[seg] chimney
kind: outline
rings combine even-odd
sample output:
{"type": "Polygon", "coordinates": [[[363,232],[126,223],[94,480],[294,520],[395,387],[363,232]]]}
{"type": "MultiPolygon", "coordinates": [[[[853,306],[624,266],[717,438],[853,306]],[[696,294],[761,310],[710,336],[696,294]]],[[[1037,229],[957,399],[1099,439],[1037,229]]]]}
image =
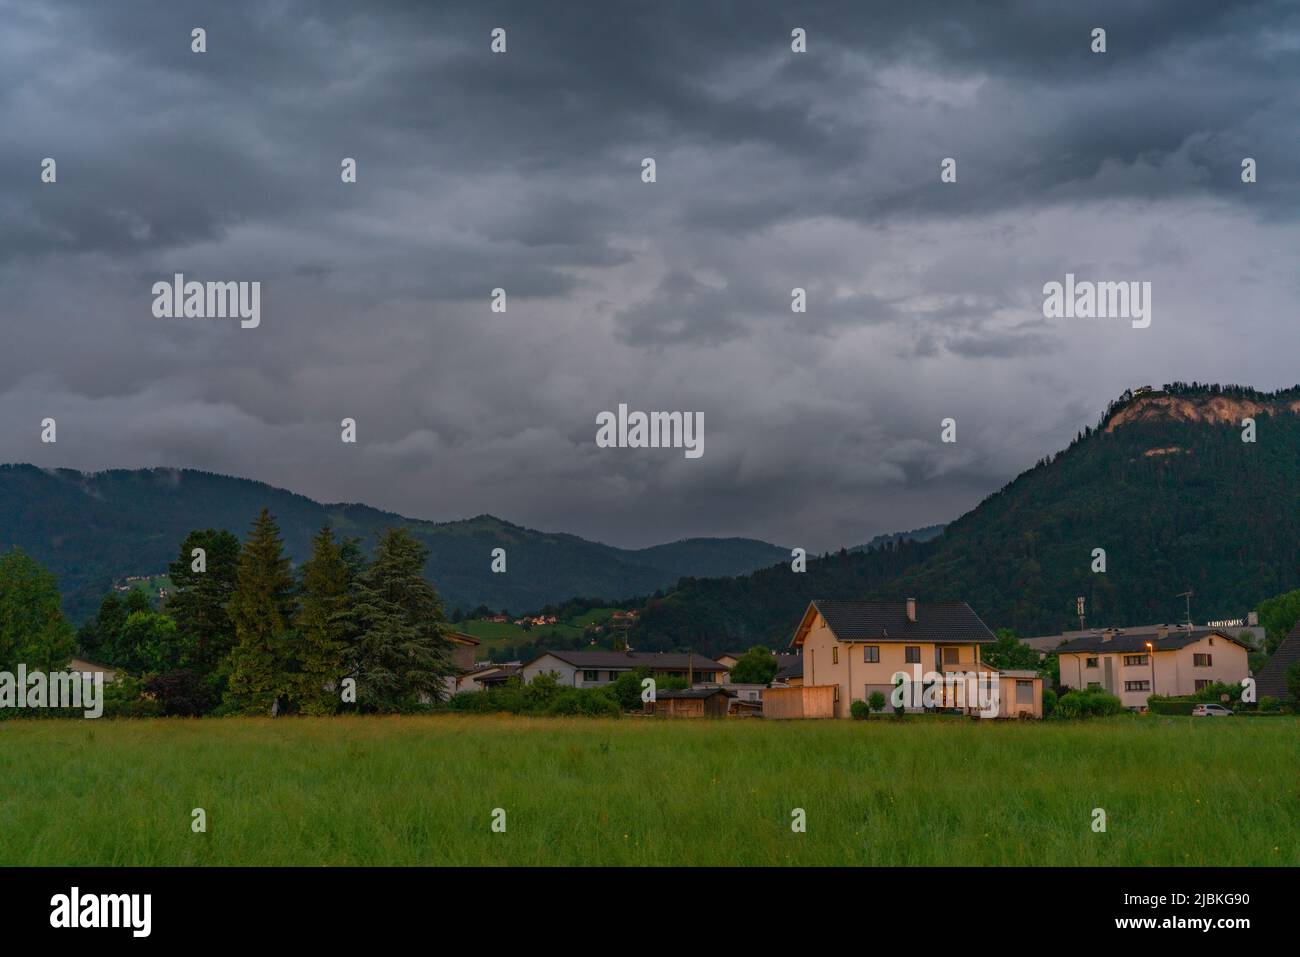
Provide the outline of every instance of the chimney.
{"type": "Polygon", "coordinates": [[[916,623],[917,619],[917,613],[916,598],[908,598],[906,601],[906,612],[908,623],[916,623]]]}

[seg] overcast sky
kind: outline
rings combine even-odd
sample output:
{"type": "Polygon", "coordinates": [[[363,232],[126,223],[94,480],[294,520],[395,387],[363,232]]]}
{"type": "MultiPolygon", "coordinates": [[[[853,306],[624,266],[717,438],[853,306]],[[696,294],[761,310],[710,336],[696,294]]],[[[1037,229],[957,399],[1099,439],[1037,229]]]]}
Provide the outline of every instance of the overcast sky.
{"type": "Polygon", "coordinates": [[[1092,422],[1125,387],[1176,380],[1234,381],[1272,390],[1299,381],[1300,11],[1288,3],[746,3],[0,2],[0,460],[84,469],[186,466],[258,479],[327,501],[358,501],[437,521],[490,513],[518,523],[632,547],[696,535],[744,535],[821,550],[955,517],[1092,422]],[[262,325],[153,317],[151,286],[178,271],[190,279],[262,282],[262,325]],[[702,411],[706,451],[596,448],[596,415],[623,402],[633,409],[702,411]],[[1153,321],[1043,319],[1044,282],[1080,279],[1152,282],[1153,321]],[[340,442],[341,418],[358,420],[358,444],[340,442]],[[357,158],[358,183],[341,183],[341,158],[357,158]],[[43,417],[57,418],[57,444],[39,442],[43,417]],[[808,313],[790,312],[794,286],[808,289],[808,313]],[[1092,27],[1107,29],[1107,53],[1090,53],[1092,27]],[[957,159],[957,183],[940,183],[942,158],[957,159]],[[1240,182],[1245,156],[1258,160],[1258,183],[1240,182]],[[44,157],[57,159],[57,184],[40,183],[44,157]],[[957,443],[939,442],[944,417],[957,419],[957,443]],[[507,30],[507,53],[489,51],[492,28],[507,30]],[[207,54],[190,52],[195,26],[207,28],[207,54]],[[508,312],[490,312],[492,288],[507,290],[508,312]],[[807,30],[807,53],[791,52],[792,28],[807,30]],[[641,182],[642,158],[657,160],[657,183],[641,182]]]}

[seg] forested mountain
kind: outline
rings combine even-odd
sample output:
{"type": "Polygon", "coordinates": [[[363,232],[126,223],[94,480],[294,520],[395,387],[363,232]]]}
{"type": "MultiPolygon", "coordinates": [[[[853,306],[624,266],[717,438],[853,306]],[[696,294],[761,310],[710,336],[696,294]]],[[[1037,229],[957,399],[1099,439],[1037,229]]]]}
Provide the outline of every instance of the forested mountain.
{"type": "Polygon", "coordinates": [[[1201,621],[1240,616],[1268,597],[1300,586],[1300,387],[1269,394],[1242,387],[1175,383],[1160,391],[1123,395],[1108,408],[1097,429],[1087,428],[1065,450],[1044,459],[946,528],[938,538],[809,561],[806,573],[793,574],[788,564],[729,580],[685,580],[662,600],[652,600],[629,639],[642,650],[692,645],[707,653],[754,643],[785,644],[809,598],[902,598],[968,601],[990,627],[1011,627],[1024,636],[1076,627],[1075,597],[1085,596],[1090,627],[1182,620],[1186,610],[1180,593],[1193,588],[1192,615],[1201,621]],[[1094,549],[1105,549],[1105,572],[1093,572],[1094,549]],[[1243,441],[1243,418],[1254,418],[1254,441],[1243,441]]]}
{"type": "Polygon", "coordinates": [[[87,473],[13,465],[0,466],[0,551],[17,545],[57,575],[67,614],[78,622],[91,613],[113,582],[129,575],[161,574],[177,556],[180,543],[192,529],[227,529],[242,539],[263,506],[276,517],[293,560],[302,562],[310,553],[312,537],[327,522],[342,537],[357,536],[368,549],[382,528],[405,526],[432,551],[425,573],[440,591],[448,612],[458,607],[468,610],[481,604],[522,612],[580,595],[612,598],[653,592],[689,575],[716,576],[740,574],[784,559],[789,551],[751,539],[690,539],[639,550],[619,549],[570,535],[538,532],[486,515],[463,521],[437,523],[414,520],[362,505],[328,505],[254,481],[191,470],[156,469],[87,473]],[[507,550],[507,573],[490,572],[491,551],[499,546],[507,550]]]}

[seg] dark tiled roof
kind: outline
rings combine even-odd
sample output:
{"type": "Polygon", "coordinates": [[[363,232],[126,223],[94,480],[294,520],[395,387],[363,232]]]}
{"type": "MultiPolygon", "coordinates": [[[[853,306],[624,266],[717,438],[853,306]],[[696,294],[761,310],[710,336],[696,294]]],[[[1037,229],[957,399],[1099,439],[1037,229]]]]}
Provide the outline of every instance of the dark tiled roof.
{"type": "Polygon", "coordinates": [[[1256,680],[1257,697],[1270,696],[1289,701],[1292,697],[1286,683],[1286,673],[1294,665],[1300,661],[1300,622],[1296,627],[1286,636],[1261,670],[1256,680]]]}
{"type": "Polygon", "coordinates": [[[549,650],[537,656],[534,660],[548,654],[578,668],[591,669],[631,669],[644,666],[654,669],[687,670],[691,666],[697,671],[727,671],[726,666],[704,656],[684,653],[624,652],[608,651],[583,651],[549,650]]]}
{"type": "Polygon", "coordinates": [[[930,641],[993,642],[996,638],[966,602],[917,602],[916,622],[908,622],[906,601],[834,601],[816,600],[812,604],[826,621],[836,638],[841,641],[930,641]]]}
{"type": "Polygon", "coordinates": [[[1177,650],[1209,636],[1219,637],[1240,645],[1238,640],[1218,629],[1206,628],[1180,629],[1171,627],[1165,637],[1160,637],[1160,633],[1154,630],[1132,631],[1125,630],[1113,633],[1109,639],[1105,639],[1103,632],[1074,639],[1057,649],[1057,653],[1146,653],[1146,642],[1151,642],[1156,652],[1177,650]]]}
{"type": "Polygon", "coordinates": [[[513,676],[519,675],[523,667],[519,665],[501,665],[486,671],[473,671],[467,673],[473,675],[474,679],[480,683],[505,680],[513,676]]]}
{"type": "Polygon", "coordinates": [[[780,678],[803,677],[803,661],[802,654],[777,654],[779,668],[776,677],[780,678]]]}

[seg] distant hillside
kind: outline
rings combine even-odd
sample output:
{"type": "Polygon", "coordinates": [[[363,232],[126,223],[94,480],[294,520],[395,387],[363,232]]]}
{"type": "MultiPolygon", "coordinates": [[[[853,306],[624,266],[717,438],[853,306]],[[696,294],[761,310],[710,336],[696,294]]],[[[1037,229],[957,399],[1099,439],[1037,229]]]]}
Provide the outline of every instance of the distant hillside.
{"type": "Polygon", "coordinates": [[[1185,609],[1179,593],[1193,588],[1192,612],[1197,621],[1234,617],[1281,591],[1300,587],[1300,387],[1270,394],[1240,387],[1180,383],[1135,396],[1127,392],[1108,408],[1097,429],[1086,428],[1066,450],[1045,458],[927,542],[905,542],[810,562],[804,575],[779,567],[728,580],[688,581],[645,611],[630,640],[644,650],[682,646],[695,634],[707,636],[704,652],[756,642],[785,643],[809,598],[919,598],[968,601],[990,627],[1010,627],[1025,635],[1076,627],[1075,596],[1084,595],[1091,625],[1117,625],[1181,620],[1185,609]],[[1100,575],[1090,569],[1093,549],[1105,548],[1108,570],[1100,575]],[[1242,417],[1256,420],[1256,442],[1242,442],[1242,417]]]}
{"type": "Polygon", "coordinates": [[[463,521],[436,523],[409,519],[363,505],[328,505],[254,481],[191,470],[157,469],[92,473],[0,465],[0,549],[19,546],[57,573],[68,613],[77,621],[93,610],[113,582],[129,575],[161,574],[176,557],[183,537],[193,528],[225,528],[243,538],[252,519],[264,505],[277,517],[292,557],[301,561],[308,554],[311,536],[327,521],[342,535],[361,537],[367,546],[384,526],[404,525],[431,548],[427,574],[441,592],[449,612],[457,606],[467,611],[481,604],[518,613],[578,596],[615,598],[665,589],[682,577],[736,575],[785,559],[789,551],[763,542],[746,539],[690,539],[640,550],[619,549],[566,534],[533,531],[487,515],[463,521]],[[490,553],[496,547],[507,548],[507,573],[490,573],[490,553]]]}
{"type": "Polygon", "coordinates": [[[946,525],[938,524],[903,532],[899,532],[877,535],[864,545],[855,547],[850,551],[859,551],[874,548],[903,541],[926,542],[938,537],[943,531],[946,525]]]}

